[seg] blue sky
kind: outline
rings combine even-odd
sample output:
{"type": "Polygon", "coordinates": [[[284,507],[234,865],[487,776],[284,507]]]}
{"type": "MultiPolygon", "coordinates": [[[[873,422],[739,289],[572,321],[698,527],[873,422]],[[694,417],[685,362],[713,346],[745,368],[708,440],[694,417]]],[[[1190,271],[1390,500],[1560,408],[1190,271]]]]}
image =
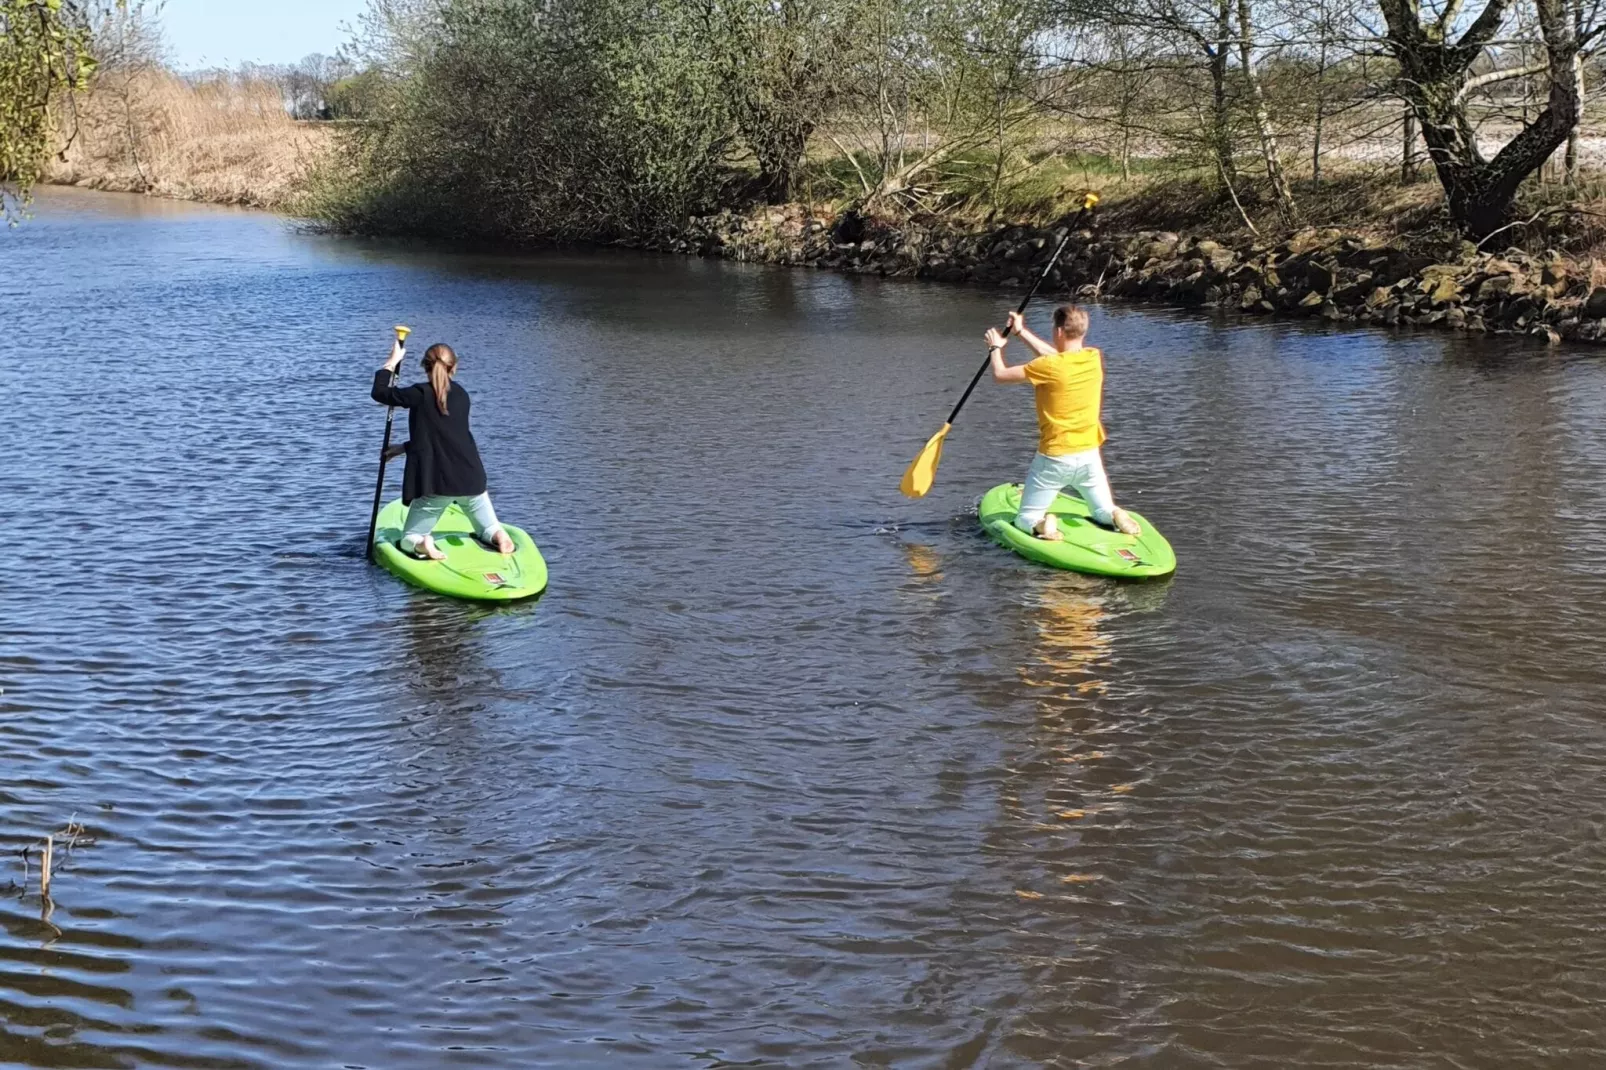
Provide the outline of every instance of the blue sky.
{"type": "Polygon", "coordinates": [[[159,14],[173,64],[182,70],[219,66],[233,66],[241,62],[274,63],[292,62],[312,52],[332,53],[349,37],[344,28],[355,23],[367,4],[364,0],[197,0],[166,0],[159,14]]]}

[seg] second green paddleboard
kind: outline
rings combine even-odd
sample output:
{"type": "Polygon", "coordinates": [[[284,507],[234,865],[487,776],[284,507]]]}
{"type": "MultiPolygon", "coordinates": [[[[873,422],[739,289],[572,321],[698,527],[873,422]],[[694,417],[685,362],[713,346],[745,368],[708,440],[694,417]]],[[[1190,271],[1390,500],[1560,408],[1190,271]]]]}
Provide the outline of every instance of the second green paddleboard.
{"type": "Polygon", "coordinates": [[[447,555],[444,561],[421,560],[405,553],[398,547],[407,508],[399,499],[386,506],[379,515],[373,554],[381,565],[409,583],[431,591],[463,599],[481,601],[510,601],[536,596],[547,588],[547,564],[527,532],[511,525],[502,525],[515,545],[515,553],[506,556],[481,544],[474,536],[471,521],[454,503],[441,517],[431,534],[437,546],[447,555]]]}
{"type": "Polygon", "coordinates": [[[1057,518],[1063,542],[1042,541],[1016,527],[1013,521],[1019,510],[1022,487],[1018,484],[1001,484],[985,494],[978,505],[978,516],[982,526],[996,541],[1024,557],[1054,567],[1096,575],[1132,579],[1165,577],[1176,570],[1176,559],[1170,544],[1150,523],[1136,513],[1129,513],[1143,528],[1138,536],[1129,536],[1095,524],[1087,505],[1079,498],[1060,494],[1050,510],[1057,518]]]}

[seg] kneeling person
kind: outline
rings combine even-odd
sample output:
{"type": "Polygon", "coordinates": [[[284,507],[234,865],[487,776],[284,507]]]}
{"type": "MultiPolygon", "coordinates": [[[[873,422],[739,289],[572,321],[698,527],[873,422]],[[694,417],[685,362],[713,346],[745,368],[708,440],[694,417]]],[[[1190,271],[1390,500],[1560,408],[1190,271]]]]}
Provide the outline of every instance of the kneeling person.
{"type": "Polygon", "coordinates": [[[1035,389],[1040,436],[1038,450],[1025,479],[1016,526],[1043,540],[1060,540],[1056,518],[1048,511],[1058,494],[1069,486],[1085,500],[1097,522],[1130,535],[1140,534],[1139,524],[1115,505],[1099,452],[1106,435],[1100,420],[1103,384],[1102,354],[1084,343],[1090,319],[1084,310],[1068,304],[1055,309],[1052,347],[1028,330],[1020,313],[1010,313],[1010,334],[1018,335],[1037,356],[1027,364],[1011,366],[1003,361],[1007,338],[994,328],[986,332],[993,380],[1002,383],[1030,383],[1035,389]]]}
{"type": "Polygon", "coordinates": [[[476,536],[503,554],[514,553],[514,542],[498,522],[488,494],[485,470],[469,426],[470,398],[465,388],[453,381],[458,359],[449,345],[437,344],[427,350],[422,364],[428,381],[399,389],[393,381],[404,352],[398,343],[383,368],[376,373],[372,396],[377,403],[408,408],[410,438],[404,449],[406,455],[403,500],[409,507],[400,546],[404,553],[433,560],[444,560],[446,555],[435,544],[431,534],[436,522],[455,501],[474,526],[476,536]]]}

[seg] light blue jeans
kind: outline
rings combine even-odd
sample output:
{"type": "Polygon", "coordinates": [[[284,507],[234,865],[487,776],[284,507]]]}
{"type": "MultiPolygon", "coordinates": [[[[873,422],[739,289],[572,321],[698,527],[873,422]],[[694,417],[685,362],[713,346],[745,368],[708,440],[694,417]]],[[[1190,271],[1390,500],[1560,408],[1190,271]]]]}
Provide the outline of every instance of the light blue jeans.
{"type": "Polygon", "coordinates": [[[1100,450],[1096,447],[1076,454],[1053,456],[1037,453],[1029,468],[1022,491],[1020,510],[1013,523],[1030,534],[1043,519],[1058,494],[1065,488],[1071,488],[1084,500],[1098,523],[1109,526],[1113,523],[1114,500],[1102,462],[1100,450]]]}
{"type": "Polygon", "coordinates": [[[471,497],[435,496],[415,498],[409,506],[400,547],[406,553],[415,553],[424,537],[432,532],[440,517],[456,502],[470,520],[478,537],[489,544],[501,528],[487,492],[471,497]]]}

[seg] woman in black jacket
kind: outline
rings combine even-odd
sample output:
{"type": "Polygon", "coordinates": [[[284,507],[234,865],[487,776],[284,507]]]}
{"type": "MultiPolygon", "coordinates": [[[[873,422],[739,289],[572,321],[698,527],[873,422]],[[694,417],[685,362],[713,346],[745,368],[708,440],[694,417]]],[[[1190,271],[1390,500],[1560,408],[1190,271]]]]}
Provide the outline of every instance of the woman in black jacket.
{"type": "Polygon", "coordinates": [[[402,500],[410,506],[399,547],[408,554],[432,560],[444,560],[446,555],[436,546],[430,534],[439,518],[455,501],[472,522],[479,539],[507,555],[515,550],[511,539],[498,522],[486,488],[485,471],[469,427],[470,399],[465,389],[452,380],[458,366],[455,352],[444,343],[430,346],[422,363],[428,381],[403,388],[395,386],[395,373],[404,355],[398,342],[383,368],[376,373],[372,397],[381,404],[408,409],[410,438],[405,448],[406,462],[402,500]]]}

